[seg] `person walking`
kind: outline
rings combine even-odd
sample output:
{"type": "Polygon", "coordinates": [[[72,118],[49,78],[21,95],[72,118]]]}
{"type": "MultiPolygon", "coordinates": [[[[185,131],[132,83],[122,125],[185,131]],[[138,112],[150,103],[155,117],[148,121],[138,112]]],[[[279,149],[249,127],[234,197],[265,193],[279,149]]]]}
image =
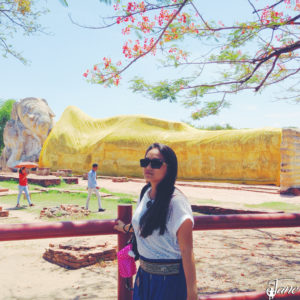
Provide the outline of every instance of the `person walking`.
{"type": "Polygon", "coordinates": [[[94,163],[92,166],[92,170],[89,171],[88,176],[88,195],[86,203],[86,208],[88,211],[89,205],[89,201],[92,194],[95,193],[97,197],[98,203],[98,207],[99,207],[98,211],[100,212],[104,212],[106,210],[101,207],[101,197],[99,191],[99,187],[97,184],[97,175],[96,173],[98,168],[98,164],[94,163]]]}
{"type": "Polygon", "coordinates": [[[26,196],[28,203],[30,207],[35,205],[32,203],[31,202],[28,187],[27,175],[28,175],[26,171],[26,167],[23,167],[19,169],[19,182],[18,189],[19,187],[19,192],[17,200],[17,204],[16,207],[20,207],[20,198],[22,194],[22,192],[24,192],[26,196]]]}
{"type": "Polygon", "coordinates": [[[139,256],[140,266],[136,275],[133,294],[133,300],[197,300],[196,274],[193,247],[193,240],[192,231],[194,223],[191,207],[186,197],[180,190],[175,187],[178,166],[175,152],[169,147],[163,144],[158,143],[154,143],[147,150],[144,158],[140,160],[140,165],[144,171],[144,176],[147,183],[142,190],[141,195],[132,219],[132,224],[126,224],[120,220],[116,221],[115,229],[123,233],[134,232],[136,239],[139,256]]]}

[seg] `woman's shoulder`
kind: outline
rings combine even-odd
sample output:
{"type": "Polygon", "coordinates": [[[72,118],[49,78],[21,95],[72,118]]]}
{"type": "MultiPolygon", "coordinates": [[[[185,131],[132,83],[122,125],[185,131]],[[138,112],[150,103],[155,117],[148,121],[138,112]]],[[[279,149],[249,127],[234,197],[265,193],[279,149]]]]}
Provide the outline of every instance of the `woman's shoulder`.
{"type": "Polygon", "coordinates": [[[170,206],[190,206],[188,199],[184,193],[182,191],[175,187],[171,200],[170,204],[172,205],[170,206]]]}
{"type": "Polygon", "coordinates": [[[179,199],[183,199],[187,200],[187,198],[185,194],[179,189],[176,187],[175,187],[172,197],[172,201],[173,199],[177,200],[179,199]]]}
{"type": "Polygon", "coordinates": [[[183,192],[176,188],[175,189],[172,196],[170,204],[169,211],[170,220],[171,224],[174,223],[180,222],[180,220],[182,220],[188,217],[188,218],[192,218],[192,211],[191,206],[186,196],[183,192]]]}

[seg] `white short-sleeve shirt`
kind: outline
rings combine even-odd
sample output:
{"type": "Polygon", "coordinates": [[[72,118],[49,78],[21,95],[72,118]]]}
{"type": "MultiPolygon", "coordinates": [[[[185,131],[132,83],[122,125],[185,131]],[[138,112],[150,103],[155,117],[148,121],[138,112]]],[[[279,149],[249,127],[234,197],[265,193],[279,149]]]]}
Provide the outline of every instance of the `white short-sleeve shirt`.
{"type": "Polygon", "coordinates": [[[184,194],[175,188],[175,189],[170,202],[166,226],[166,232],[162,235],[159,234],[159,229],[154,230],[150,236],[143,238],[140,234],[140,228],[139,223],[141,218],[147,209],[147,203],[151,200],[149,196],[149,192],[151,188],[149,188],[145,193],[138,205],[132,219],[132,223],[136,237],[138,250],[139,254],[146,258],[153,259],[181,259],[181,254],[176,234],[179,228],[185,220],[190,219],[194,225],[194,221],[191,207],[184,194]]]}

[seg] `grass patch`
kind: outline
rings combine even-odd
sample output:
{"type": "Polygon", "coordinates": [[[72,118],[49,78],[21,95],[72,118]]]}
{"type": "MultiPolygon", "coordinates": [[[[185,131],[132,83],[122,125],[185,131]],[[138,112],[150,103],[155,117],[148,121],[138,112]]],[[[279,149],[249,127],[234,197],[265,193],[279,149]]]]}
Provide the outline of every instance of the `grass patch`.
{"type": "MultiPolygon", "coordinates": [[[[25,210],[28,212],[39,216],[41,210],[45,207],[52,207],[59,206],[62,204],[76,204],[85,207],[87,196],[87,194],[83,193],[64,193],[57,191],[51,191],[38,194],[32,194],[31,199],[35,206],[25,210]]],[[[107,197],[102,197],[101,200],[102,207],[106,209],[106,211],[98,214],[98,205],[96,196],[92,194],[89,204],[89,209],[91,210],[91,214],[89,216],[75,217],[53,218],[43,218],[43,220],[56,221],[72,220],[103,219],[113,219],[117,218],[117,208],[118,204],[132,204],[135,210],[136,203],[133,201],[133,197],[121,197],[114,199],[107,197]]],[[[8,195],[0,198],[0,203],[5,203],[14,207],[16,204],[17,199],[17,195],[8,195]]],[[[27,205],[27,200],[23,198],[23,194],[20,201],[21,208],[23,205],[27,205]]]]}
{"type": "Polygon", "coordinates": [[[127,204],[131,204],[135,202],[131,199],[133,198],[120,198],[118,202],[120,203],[127,204]]]}
{"type": "Polygon", "coordinates": [[[130,194],[122,193],[118,193],[112,192],[104,188],[101,188],[100,190],[101,192],[111,194],[118,197],[123,198],[121,197],[126,198],[128,198],[137,200],[138,196],[137,196],[130,194]]]}
{"type": "MultiPolygon", "coordinates": [[[[66,182],[61,179],[61,183],[58,185],[51,185],[46,188],[56,188],[74,190],[80,190],[84,191],[87,190],[83,187],[81,187],[76,184],[67,184],[66,182]]],[[[12,180],[2,181],[0,183],[0,187],[5,188],[7,188],[11,190],[18,190],[18,181],[11,179],[12,180]]],[[[29,189],[33,190],[36,188],[45,188],[42,186],[37,184],[29,183],[29,189]]]]}
{"type": "MultiPolygon", "coordinates": [[[[68,184],[62,180],[61,179],[61,183],[58,185],[51,185],[46,188],[52,188],[74,190],[78,190],[80,191],[87,192],[87,191],[86,187],[79,186],[76,184],[68,184]]],[[[122,198],[129,198],[127,199],[137,200],[137,196],[129,194],[123,193],[118,193],[112,192],[104,188],[101,188],[100,191],[104,193],[110,194],[117,197],[122,198]]],[[[5,188],[7,188],[11,190],[18,190],[18,182],[12,179],[11,180],[3,181],[0,182],[0,187],[5,188]]],[[[29,183],[29,190],[33,190],[36,188],[45,188],[40,185],[37,184],[29,183]]],[[[48,191],[51,192],[53,191],[48,191]]]]}
{"type": "Polygon", "coordinates": [[[281,202],[264,202],[260,204],[246,204],[243,206],[250,208],[262,208],[278,210],[288,212],[299,212],[300,210],[300,205],[293,204],[289,203],[281,202]]]}
{"type": "MultiPolygon", "coordinates": [[[[3,188],[7,188],[11,190],[18,190],[18,181],[16,181],[12,179],[11,180],[3,181],[0,182],[0,187],[3,188]]],[[[36,187],[41,188],[41,186],[36,184],[31,184],[29,185],[33,188],[32,189],[36,187]]]]}

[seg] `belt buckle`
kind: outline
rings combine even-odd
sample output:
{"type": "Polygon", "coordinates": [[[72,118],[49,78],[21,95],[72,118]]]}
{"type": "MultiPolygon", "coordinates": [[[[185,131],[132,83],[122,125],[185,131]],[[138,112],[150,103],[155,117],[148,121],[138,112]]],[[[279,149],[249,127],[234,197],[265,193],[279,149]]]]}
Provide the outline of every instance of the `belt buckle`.
{"type": "Polygon", "coordinates": [[[167,271],[167,267],[163,266],[161,266],[160,270],[161,268],[161,272],[166,272],[167,271]]]}

